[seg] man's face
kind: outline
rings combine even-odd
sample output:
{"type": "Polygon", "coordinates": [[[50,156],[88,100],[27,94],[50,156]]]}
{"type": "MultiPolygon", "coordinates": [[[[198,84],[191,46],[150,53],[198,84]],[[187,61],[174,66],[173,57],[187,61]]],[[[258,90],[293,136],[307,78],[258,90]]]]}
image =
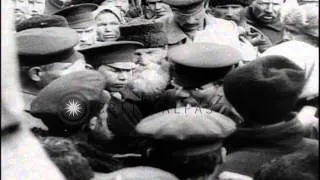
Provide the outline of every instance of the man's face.
{"type": "Polygon", "coordinates": [[[28,0],[28,6],[29,10],[28,10],[31,16],[42,14],[43,14],[45,7],[45,0],[28,0]]]}
{"type": "Polygon", "coordinates": [[[128,0],[106,0],[102,2],[101,5],[109,5],[114,6],[120,9],[123,13],[124,14],[126,14],[129,9],[129,7],[130,5],[128,0]]]}
{"type": "Polygon", "coordinates": [[[40,67],[41,69],[39,73],[39,80],[40,78],[39,84],[44,87],[54,80],[58,78],[73,72],[81,71],[86,69],[86,63],[84,59],[80,59],[72,63],[54,63],[46,65],[40,67]]]}
{"type": "Polygon", "coordinates": [[[132,76],[132,70],[122,69],[114,67],[107,65],[102,65],[98,67],[98,71],[99,71],[104,74],[107,82],[106,85],[106,89],[111,92],[118,92],[120,91],[127,86],[128,82],[131,80],[132,76]]]}
{"type": "Polygon", "coordinates": [[[178,108],[180,106],[188,106],[188,105],[192,106],[196,106],[204,108],[209,108],[214,104],[220,101],[219,97],[221,96],[221,89],[222,91],[221,85],[213,83],[213,82],[200,86],[202,87],[190,89],[185,89],[181,86],[177,85],[173,82],[173,85],[176,89],[176,95],[182,99],[177,103],[178,108]]]}
{"type": "Polygon", "coordinates": [[[169,62],[165,59],[167,52],[165,48],[149,48],[147,49],[139,49],[135,52],[135,56],[134,61],[137,65],[133,72],[133,78],[129,85],[135,93],[145,95],[153,95],[161,93],[167,86],[169,82],[169,62]]]}
{"type": "Polygon", "coordinates": [[[146,0],[146,4],[144,8],[145,17],[148,19],[154,18],[158,18],[162,17],[166,15],[170,15],[172,11],[169,5],[164,3],[159,0],[160,1],[152,1],[146,0]]]}
{"type": "Polygon", "coordinates": [[[15,21],[17,23],[19,23],[28,18],[28,0],[14,0],[14,5],[15,21]]]}
{"type": "Polygon", "coordinates": [[[251,5],[253,12],[253,13],[256,17],[258,19],[262,22],[267,23],[265,24],[271,23],[278,19],[278,18],[280,15],[280,10],[282,3],[283,5],[284,0],[255,0],[251,5]]]}
{"type": "Polygon", "coordinates": [[[97,34],[96,30],[96,26],[92,26],[84,29],[75,29],[77,32],[79,36],[79,44],[74,48],[77,50],[94,44],[96,40],[97,34]]]}
{"type": "Polygon", "coordinates": [[[238,24],[240,23],[241,15],[241,11],[243,10],[243,6],[236,4],[230,4],[226,5],[223,5],[214,7],[213,10],[213,15],[218,18],[226,19],[227,20],[231,20],[238,24]]]}
{"type": "Polygon", "coordinates": [[[192,14],[185,14],[181,13],[178,9],[174,9],[173,11],[174,15],[174,19],[175,21],[180,27],[183,31],[188,32],[192,32],[200,29],[203,27],[205,16],[205,12],[204,8],[192,14]]]}
{"type": "Polygon", "coordinates": [[[101,42],[110,41],[116,41],[120,36],[120,29],[119,31],[120,22],[118,18],[113,14],[109,12],[103,12],[96,17],[97,27],[97,37],[98,41],[103,41],[101,42]]]}

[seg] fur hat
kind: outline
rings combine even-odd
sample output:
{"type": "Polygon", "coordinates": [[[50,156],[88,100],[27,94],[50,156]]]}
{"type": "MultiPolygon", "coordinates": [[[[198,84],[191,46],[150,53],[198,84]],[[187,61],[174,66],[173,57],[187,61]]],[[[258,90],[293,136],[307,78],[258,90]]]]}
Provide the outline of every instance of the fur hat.
{"type": "Polygon", "coordinates": [[[238,4],[243,6],[245,7],[250,5],[254,0],[209,0],[209,5],[212,7],[224,5],[234,4],[238,4]]]}
{"type": "Polygon", "coordinates": [[[168,44],[168,40],[165,31],[164,24],[160,23],[150,22],[145,22],[141,23],[137,22],[138,23],[124,25],[120,26],[120,35],[121,33],[120,40],[136,41],[140,42],[144,44],[145,48],[151,48],[164,46],[168,44]]]}
{"type": "Polygon", "coordinates": [[[265,56],[249,63],[232,71],[225,77],[223,87],[224,85],[224,92],[226,97],[235,108],[238,113],[243,117],[245,121],[253,122],[254,121],[261,124],[272,124],[283,120],[293,108],[305,84],[305,72],[297,65],[288,59],[282,56],[265,56]]]}
{"type": "Polygon", "coordinates": [[[39,16],[34,16],[20,23],[16,26],[16,31],[18,32],[26,29],[37,28],[56,27],[69,27],[68,24],[67,20],[64,17],[56,15],[37,15],[39,16]]]}

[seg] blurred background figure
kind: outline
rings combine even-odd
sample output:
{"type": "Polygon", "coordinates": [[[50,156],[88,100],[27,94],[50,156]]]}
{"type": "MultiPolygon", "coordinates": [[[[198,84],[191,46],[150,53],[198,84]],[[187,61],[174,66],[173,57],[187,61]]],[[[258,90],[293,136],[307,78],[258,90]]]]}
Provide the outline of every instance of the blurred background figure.
{"type": "Polygon", "coordinates": [[[157,19],[161,19],[172,16],[172,11],[169,5],[165,3],[160,0],[143,0],[141,3],[142,8],[144,17],[146,19],[151,19],[155,20],[157,19]]]}
{"type": "Polygon", "coordinates": [[[64,180],[65,178],[56,166],[52,163],[39,143],[29,130],[24,123],[24,116],[22,115],[23,107],[23,101],[20,92],[18,63],[13,32],[14,28],[14,8],[12,1],[2,0],[1,12],[2,22],[1,36],[6,37],[1,39],[1,73],[2,77],[6,77],[1,82],[1,88],[2,92],[1,97],[1,179],[7,180],[16,179],[37,179],[41,178],[55,180],[64,180]]]}
{"type": "Polygon", "coordinates": [[[49,15],[53,14],[58,11],[62,9],[67,7],[67,6],[71,5],[72,1],[73,0],[45,0],[45,7],[44,14],[48,14],[49,15]]]}
{"type": "Polygon", "coordinates": [[[79,36],[79,44],[75,47],[77,50],[94,44],[96,42],[97,32],[96,33],[97,25],[92,12],[96,10],[98,7],[97,5],[90,3],[82,3],[84,4],[79,4],[68,7],[61,10],[55,13],[55,15],[59,15],[65,17],[67,20],[69,25],[72,29],[76,30],[79,36]]]}
{"type": "Polygon", "coordinates": [[[309,4],[313,4],[317,6],[319,6],[319,0],[297,0],[298,4],[300,5],[309,4]]]}
{"type": "Polygon", "coordinates": [[[99,42],[116,41],[120,36],[120,32],[119,27],[121,23],[122,25],[122,16],[120,10],[112,6],[99,6],[99,7],[95,12],[94,17],[95,15],[95,20],[97,24],[97,41],[99,42]]]}
{"type": "Polygon", "coordinates": [[[40,15],[44,13],[45,5],[45,0],[13,0],[14,4],[15,22],[17,24],[31,17],[36,15],[40,15]]]}

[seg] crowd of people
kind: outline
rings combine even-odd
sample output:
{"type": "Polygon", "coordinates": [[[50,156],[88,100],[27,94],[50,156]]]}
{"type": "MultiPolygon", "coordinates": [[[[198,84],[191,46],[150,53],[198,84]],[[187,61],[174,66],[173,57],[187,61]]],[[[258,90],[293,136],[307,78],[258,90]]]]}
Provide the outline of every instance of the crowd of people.
{"type": "Polygon", "coordinates": [[[3,4],[6,8],[5,23],[7,43],[2,49],[3,59],[2,77],[6,78],[2,84],[2,114],[1,125],[3,168],[2,179],[130,180],[144,180],[148,179],[163,180],[313,180],[319,179],[318,166],[319,121],[318,116],[319,66],[319,0],[299,0],[285,13],[282,8],[291,0],[10,0],[3,4]]]}

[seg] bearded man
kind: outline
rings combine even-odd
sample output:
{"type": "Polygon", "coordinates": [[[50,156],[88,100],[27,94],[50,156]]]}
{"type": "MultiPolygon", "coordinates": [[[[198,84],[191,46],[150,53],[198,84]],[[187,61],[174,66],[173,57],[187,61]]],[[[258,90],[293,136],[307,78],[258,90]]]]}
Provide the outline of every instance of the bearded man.
{"type": "Polygon", "coordinates": [[[163,23],[153,23],[149,22],[145,23],[137,22],[136,23],[123,26],[120,27],[120,31],[121,37],[119,39],[136,41],[140,42],[144,44],[144,48],[137,49],[135,52],[134,62],[136,63],[137,67],[133,71],[133,77],[129,84],[130,89],[139,97],[141,98],[141,104],[139,104],[141,110],[144,116],[150,114],[153,103],[156,98],[160,95],[168,88],[170,80],[170,64],[167,60],[167,49],[168,41],[165,33],[163,23]]]}

